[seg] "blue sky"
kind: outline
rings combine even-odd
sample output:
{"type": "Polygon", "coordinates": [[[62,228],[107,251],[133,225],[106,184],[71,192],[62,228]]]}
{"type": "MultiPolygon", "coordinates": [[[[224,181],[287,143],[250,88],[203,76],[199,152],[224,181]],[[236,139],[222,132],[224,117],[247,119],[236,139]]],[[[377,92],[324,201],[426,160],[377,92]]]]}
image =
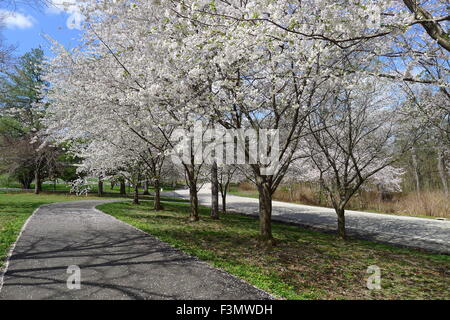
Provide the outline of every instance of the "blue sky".
{"type": "Polygon", "coordinates": [[[33,48],[40,46],[45,50],[47,56],[51,56],[50,43],[42,36],[46,34],[61,43],[70,48],[77,45],[77,40],[80,36],[80,32],[77,28],[77,25],[80,21],[80,17],[75,7],[64,8],[58,5],[59,0],[53,0],[56,6],[44,8],[34,8],[27,6],[18,6],[13,12],[10,10],[0,9],[0,13],[3,13],[5,17],[5,26],[3,30],[3,37],[7,43],[17,46],[16,55],[21,55],[33,48]]]}

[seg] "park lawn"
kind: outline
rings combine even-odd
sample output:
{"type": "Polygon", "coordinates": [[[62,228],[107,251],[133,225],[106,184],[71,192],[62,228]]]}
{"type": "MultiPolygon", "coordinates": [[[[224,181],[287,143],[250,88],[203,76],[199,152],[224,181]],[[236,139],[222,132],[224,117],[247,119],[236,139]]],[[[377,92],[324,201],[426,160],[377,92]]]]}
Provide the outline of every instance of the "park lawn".
{"type": "Polygon", "coordinates": [[[79,200],[88,200],[103,199],[105,198],[71,196],[62,194],[45,194],[35,195],[31,193],[0,193],[0,269],[1,269],[11,246],[16,240],[24,223],[36,209],[42,205],[51,203],[72,201],[79,200]]]}
{"type": "Polygon", "coordinates": [[[164,211],[156,212],[151,209],[151,201],[135,205],[128,203],[114,203],[99,205],[99,209],[217,267],[221,268],[280,298],[291,299],[450,299],[450,256],[428,253],[360,240],[338,241],[335,236],[295,226],[273,223],[273,232],[278,244],[270,250],[261,248],[257,243],[258,221],[253,218],[231,213],[221,216],[220,220],[209,219],[209,209],[201,206],[201,221],[193,223],[188,221],[189,204],[185,202],[164,202],[164,211]],[[381,290],[368,290],[366,286],[368,274],[367,269],[371,264],[381,268],[381,290]]]}

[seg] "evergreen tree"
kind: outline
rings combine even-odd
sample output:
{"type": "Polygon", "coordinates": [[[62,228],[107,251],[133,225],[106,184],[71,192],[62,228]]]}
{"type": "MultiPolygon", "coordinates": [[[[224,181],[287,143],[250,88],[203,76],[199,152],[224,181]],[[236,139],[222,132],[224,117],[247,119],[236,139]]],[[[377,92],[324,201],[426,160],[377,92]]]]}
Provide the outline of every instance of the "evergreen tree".
{"type": "Polygon", "coordinates": [[[40,48],[36,48],[23,55],[11,70],[1,75],[0,82],[1,93],[0,98],[0,155],[5,164],[3,170],[11,174],[22,183],[23,188],[29,188],[32,180],[35,179],[36,193],[40,192],[42,178],[48,174],[56,159],[55,148],[43,144],[42,134],[44,126],[42,122],[48,103],[45,97],[49,87],[48,83],[43,80],[44,72],[44,51],[40,48]]]}

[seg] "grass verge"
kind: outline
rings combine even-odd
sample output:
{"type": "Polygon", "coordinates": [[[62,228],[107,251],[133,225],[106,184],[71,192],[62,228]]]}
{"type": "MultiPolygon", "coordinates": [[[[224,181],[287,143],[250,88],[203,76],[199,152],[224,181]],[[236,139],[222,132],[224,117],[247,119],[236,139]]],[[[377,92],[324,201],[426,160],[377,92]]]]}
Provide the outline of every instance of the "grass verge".
{"type": "Polygon", "coordinates": [[[164,211],[156,212],[151,210],[153,204],[149,201],[138,205],[128,203],[113,203],[101,205],[99,209],[164,241],[217,267],[221,268],[278,297],[289,299],[450,299],[450,256],[433,254],[360,240],[338,241],[335,236],[298,227],[273,223],[273,233],[277,241],[277,246],[270,250],[261,249],[257,243],[258,223],[255,219],[235,214],[222,215],[220,220],[209,219],[209,208],[200,207],[201,221],[194,223],[188,222],[189,204],[182,202],[164,202],[164,211]],[[373,264],[381,268],[381,290],[368,290],[366,286],[368,275],[367,268],[373,264]]]}

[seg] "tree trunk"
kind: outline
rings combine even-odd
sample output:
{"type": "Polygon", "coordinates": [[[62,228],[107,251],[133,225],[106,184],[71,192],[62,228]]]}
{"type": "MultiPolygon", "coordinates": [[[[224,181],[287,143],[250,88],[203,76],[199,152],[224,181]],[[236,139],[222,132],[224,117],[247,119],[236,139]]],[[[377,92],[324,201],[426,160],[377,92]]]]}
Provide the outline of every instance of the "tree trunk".
{"type": "Polygon", "coordinates": [[[146,179],[144,182],[144,188],[143,195],[148,195],[150,194],[148,188],[149,190],[149,183],[146,179]]]}
{"type": "Polygon", "coordinates": [[[125,195],[126,193],[126,185],[124,179],[121,179],[120,182],[120,193],[121,195],[125,195]]]}
{"type": "Polygon", "coordinates": [[[319,183],[319,205],[322,205],[323,199],[323,187],[321,183],[319,183]]]}
{"type": "Polygon", "coordinates": [[[222,196],[222,213],[225,214],[226,212],[226,201],[227,193],[228,192],[224,191],[221,196],[222,196]]]}
{"type": "Polygon", "coordinates": [[[101,197],[102,197],[104,192],[103,191],[103,182],[100,178],[98,181],[98,196],[101,197]]]}
{"type": "Polygon", "coordinates": [[[159,211],[163,209],[162,205],[161,204],[160,187],[160,183],[159,179],[154,179],[155,199],[154,197],[154,209],[155,211],[159,211]]]}
{"type": "Polygon", "coordinates": [[[259,208],[260,230],[260,234],[261,240],[265,242],[270,245],[273,244],[273,239],[271,226],[272,204],[272,194],[270,189],[270,185],[266,182],[263,182],[258,185],[259,197],[259,208]]]}
{"type": "Polygon", "coordinates": [[[222,202],[222,213],[226,214],[226,201],[229,184],[229,182],[227,182],[219,185],[220,187],[219,191],[220,191],[222,202]]]}
{"type": "Polygon", "coordinates": [[[199,221],[198,202],[197,186],[196,184],[192,179],[189,183],[190,200],[191,210],[190,221],[199,221]]]}
{"type": "Polygon", "coordinates": [[[448,197],[449,193],[449,190],[447,180],[447,172],[445,166],[443,150],[440,147],[437,151],[438,155],[438,160],[437,158],[438,165],[438,169],[442,185],[446,196],[448,197]]]}
{"type": "Polygon", "coordinates": [[[211,218],[214,219],[219,219],[219,190],[218,173],[218,169],[217,164],[218,163],[214,162],[211,168],[211,218]]]}
{"type": "Polygon", "coordinates": [[[136,183],[134,187],[134,192],[133,203],[137,205],[139,205],[140,204],[139,199],[139,192],[138,183],[136,183]]]}
{"type": "Polygon", "coordinates": [[[40,173],[38,169],[36,169],[35,174],[35,194],[40,194],[40,193],[42,190],[42,185],[40,175],[40,173]]]}
{"type": "Polygon", "coordinates": [[[23,177],[19,178],[19,181],[21,184],[22,189],[26,189],[27,190],[31,189],[31,183],[32,183],[34,178],[34,174],[30,176],[27,175],[27,177],[23,177]]]}
{"type": "Polygon", "coordinates": [[[412,156],[413,172],[415,180],[416,187],[416,191],[419,195],[420,193],[420,185],[419,170],[418,165],[417,156],[415,148],[413,148],[412,151],[412,156]]]}
{"type": "Polygon", "coordinates": [[[341,208],[337,208],[336,211],[338,218],[338,235],[342,240],[346,240],[347,239],[345,223],[345,209],[341,208]]]}

